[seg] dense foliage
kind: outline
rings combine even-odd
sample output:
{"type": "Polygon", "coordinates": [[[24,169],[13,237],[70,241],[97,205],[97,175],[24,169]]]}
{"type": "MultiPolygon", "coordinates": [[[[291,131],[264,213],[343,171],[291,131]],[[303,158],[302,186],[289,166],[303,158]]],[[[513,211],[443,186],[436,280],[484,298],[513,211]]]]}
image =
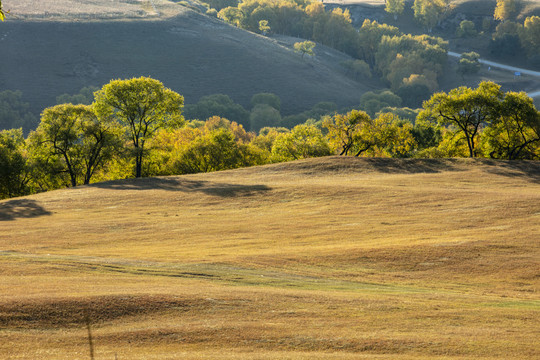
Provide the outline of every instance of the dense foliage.
{"type": "Polygon", "coordinates": [[[252,99],[252,130],[248,132],[243,125],[220,116],[184,121],[181,113],[183,97],[162,86],[159,81],[148,78],[114,80],[95,92],[95,102],[89,105],[60,104],[43,110],[39,127],[25,139],[21,128],[0,131],[0,198],[13,197],[46,190],[126,177],[183,174],[213,171],[328,155],[396,157],[447,157],[464,156],[503,159],[540,159],[540,114],[526,93],[503,92],[497,84],[483,81],[476,89],[461,87],[446,93],[437,93],[424,103],[422,111],[399,107],[401,99],[390,91],[365,93],[360,102],[370,111],[355,110],[339,113],[331,103],[321,103],[305,113],[314,117],[285,129],[279,111],[282,103],[276,95],[267,93],[256,94],[252,99]],[[272,110],[279,118],[272,120],[271,126],[263,126],[272,110]]]}
{"type": "MultiPolygon", "coordinates": [[[[303,55],[314,55],[313,48],[316,42],[334,48],[351,56],[357,60],[344,65],[354,73],[355,77],[379,74],[390,86],[395,91],[414,84],[422,84],[433,90],[438,87],[438,80],[446,63],[447,43],[439,38],[425,35],[415,36],[401,33],[397,28],[366,19],[358,30],[353,27],[349,11],[336,8],[330,11],[326,11],[324,4],[318,1],[284,0],[248,0],[239,2],[237,6],[229,6],[219,10],[218,17],[234,25],[253,32],[261,32],[261,22],[265,23],[264,32],[268,31],[302,38],[307,40],[294,44],[294,48],[303,55]]],[[[426,22],[431,28],[438,19],[438,11],[448,5],[442,0],[417,1],[414,6],[421,22],[426,22]]],[[[404,4],[402,0],[387,1],[387,11],[397,15],[403,11],[404,4]]]]}

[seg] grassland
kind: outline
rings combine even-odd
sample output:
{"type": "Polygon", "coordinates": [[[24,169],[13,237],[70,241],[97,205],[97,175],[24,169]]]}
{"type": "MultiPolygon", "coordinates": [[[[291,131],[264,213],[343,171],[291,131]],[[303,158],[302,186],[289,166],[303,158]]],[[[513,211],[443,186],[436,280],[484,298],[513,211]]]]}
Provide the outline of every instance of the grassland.
{"type": "Polygon", "coordinates": [[[0,359],[89,359],[84,316],[91,318],[97,359],[234,359],[531,359],[539,357],[540,195],[540,164],[536,162],[495,162],[487,160],[408,160],[331,157],[217,173],[111,182],[0,201],[0,359]]]}

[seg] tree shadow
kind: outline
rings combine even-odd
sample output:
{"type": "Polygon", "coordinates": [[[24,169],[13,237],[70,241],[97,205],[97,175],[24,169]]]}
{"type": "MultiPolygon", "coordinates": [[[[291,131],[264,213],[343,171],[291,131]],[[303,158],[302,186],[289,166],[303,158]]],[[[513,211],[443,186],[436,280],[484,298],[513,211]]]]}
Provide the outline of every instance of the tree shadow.
{"type": "Polygon", "coordinates": [[[128,179],[120,181],[111,181],[92,184],[88,186],[105,189],[116,190],[159,190],[189,192],[199,192],[214,196],[225,197],[251,196],[263,192],[271,190],[271,188],[265,185],[247,185],[223,183],[216,183],[204,181],[182,179],[173,177],[155,177],[149,178],[128,179]]]}
{"type": "Polygon", "coordinates": [[[444,171],[462,171],[463,169],[458,167],[459,159],[407,159],[385,158],[363,158],[364,161],[372,168],[378,172],[392,174],[406,174],[429,173],[438,173],[444,171]]]}
{"type": "Polygon", "coordinates": [[[526,160],[506,161],[496,160],[498,161],[485,160],[486,165],[494,165],[493,167],[488,169],[488,172],[497,175],[516,178],[522,178],[535,183],[540,183],[540,161],[532,161],[526,160]]]}
{"type": "Polygon", "coordinates": [[[0,221],[9,221],[14,220],[18,218],[31,218],[48,215],[51,215],[51,212],[47,211],[34,200],[26,199],[17,199],[0,203],[0,221]]]}

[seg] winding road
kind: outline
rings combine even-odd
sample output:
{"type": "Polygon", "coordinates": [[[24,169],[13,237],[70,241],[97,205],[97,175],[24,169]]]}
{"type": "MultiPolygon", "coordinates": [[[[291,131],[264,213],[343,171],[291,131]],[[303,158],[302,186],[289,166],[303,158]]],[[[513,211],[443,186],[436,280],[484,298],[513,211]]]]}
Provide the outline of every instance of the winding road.
{"type": "MultiPolygon", "coordinates": [[[[479,62],[482,64],[493,67],[507,70],[515,72],[520,72],[518,73],[529,75],[540,78],[540,71],[535,71],[516,67],[502,64],[486,60],[479,59],[479,62]]],[[[540,90],[532,92],[529,92],[527,95],[532,98],[540,97],[540,90]]],[[[461,54],[454,52],[448,51],[448,55],[453,57],[460,58],[461,54]]]]}

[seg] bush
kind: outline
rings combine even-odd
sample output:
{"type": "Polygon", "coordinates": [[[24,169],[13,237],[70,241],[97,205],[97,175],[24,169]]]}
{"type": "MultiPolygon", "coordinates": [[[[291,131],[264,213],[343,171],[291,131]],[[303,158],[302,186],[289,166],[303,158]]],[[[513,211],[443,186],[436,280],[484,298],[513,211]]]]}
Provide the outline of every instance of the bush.
{"type": "Polygon", "coordinates": [[[467,20],[463,20],[460,24],[459,26],[456,30],[456,36],[463,38],[468,37],[472,37],[477,35],[477,30],[476,32],[475,24],[471,21],[467,20]]]}

